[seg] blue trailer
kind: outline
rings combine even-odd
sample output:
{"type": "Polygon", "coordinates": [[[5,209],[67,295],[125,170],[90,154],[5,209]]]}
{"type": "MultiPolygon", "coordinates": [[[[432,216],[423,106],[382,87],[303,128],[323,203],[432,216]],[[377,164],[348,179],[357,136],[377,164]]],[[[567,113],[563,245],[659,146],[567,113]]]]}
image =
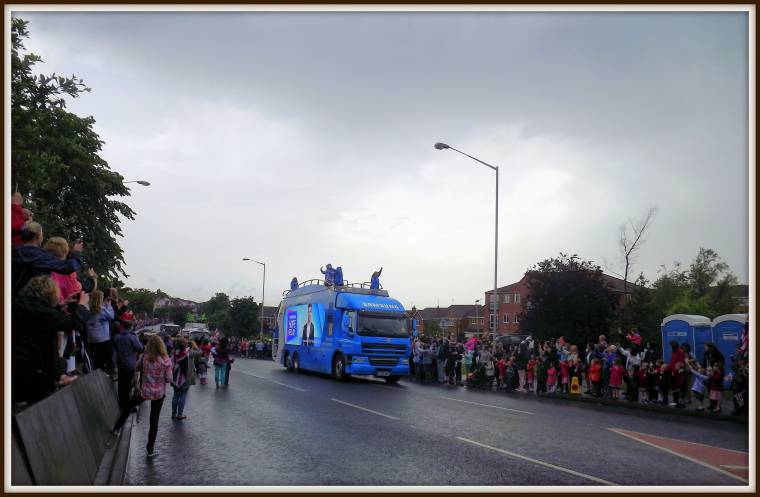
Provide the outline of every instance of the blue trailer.
{"type": "Polygon", "coordinates": [[[667,317],[663,320],[661,326],[663,353],[663,359],[667,364],[670,360],[672,353],[670,342],[675,341],[680,345],[688,342],[700,363],[704,353],[704,343],[712,341],[712,331],[710,319],[704,316],[679,314],[675,314],[667,317]]]}
{"type": "Polygon", "coordinates": [[[393,384],[409,373],[410,337],[404,307],[400,302],[388,296],[388,292],[383,289],[369,289],[366,284],[338,286],[325,286],[322,280],[310,280],[300,284],[296,289],[284,292],[278,311],[278,323],[279,335],[277,341],[276,360],[289,371],[307,370],[332,374],[334,378],[344,380],[352,375],[375,376],[393,384]]]}

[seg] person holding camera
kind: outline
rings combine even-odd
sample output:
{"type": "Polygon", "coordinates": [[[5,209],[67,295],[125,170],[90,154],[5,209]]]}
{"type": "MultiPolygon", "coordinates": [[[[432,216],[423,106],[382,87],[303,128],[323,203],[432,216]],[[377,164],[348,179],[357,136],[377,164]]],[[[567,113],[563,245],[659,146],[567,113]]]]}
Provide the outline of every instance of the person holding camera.
{"type": "Polygon", "coordinates": [[[100,290],[94,290],[91,295],[91,316],[87,324],[87,331],[89,346],[93,369],[100,369],[107,374],[112,374],[112,367],[110,327],[110,323],[114,318],[114,311],[110,303],[110,299],[103,294],[100,290]]]}
{"type": "Polygon", "coordinates": [[[55,336],[59,331],[84,330],[85,324],[89,318],[89,295],[83,292],[70,296],[65,303],[71,307],[67,314],[59,304],[58,287],[50,276],[40,275],[31,279],[12,300],[12,325],[11,334],[12,380],[11,397],[13,402],[22,402],[33,403],[54,392],[56,388],[73,382],[78,377],[67,375],[65,364],[55,347],[55,336]]]}

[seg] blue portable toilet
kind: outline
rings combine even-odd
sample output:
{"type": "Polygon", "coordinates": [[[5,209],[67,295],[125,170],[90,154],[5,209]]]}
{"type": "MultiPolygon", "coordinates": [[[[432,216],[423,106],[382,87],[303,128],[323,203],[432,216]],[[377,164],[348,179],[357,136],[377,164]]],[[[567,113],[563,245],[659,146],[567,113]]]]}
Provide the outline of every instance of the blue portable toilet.
{"type": "Polygon", "coordinates": [[[663,360],[666,364],[670,361],[672,353],[669,343],[674,340],[679,344],[688,343],[691,347],[696,356],[700,361],[704,351],[704,343],[712,340],[712,329],[710,319],[704,316],[680,314],[677,314],[666,317],[662,322],[661,327],[663,354],[663,360]],[[697,348],[697,343],[702,344],[697,348]]]}
{"type": "Polygon", "coordinates": [[[736,349],[740,346],[745,324],[748,320],[748,314],[727,314],[715,318],[712,323],[713,337],[716,348],[723,354],[725,361],[724,365],[726,376],[735,374],[731,367],[731,356],[736,353],[736,349]]]}

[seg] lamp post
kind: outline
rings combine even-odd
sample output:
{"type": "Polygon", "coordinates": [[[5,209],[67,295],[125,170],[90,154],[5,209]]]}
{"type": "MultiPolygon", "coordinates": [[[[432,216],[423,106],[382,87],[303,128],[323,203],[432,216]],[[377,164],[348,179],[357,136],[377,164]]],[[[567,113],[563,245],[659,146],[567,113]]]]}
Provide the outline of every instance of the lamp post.
{"type": "Polygon", "coordinates": [[[476,335],[480,335],[479,328],[479,303],[480,299],[476,299],[475,302],[476,308],[475,306],[476,324],[476,335]]]}
{"type": "Polygon", "coordinates": [[[494,293],[493,297],[495,305],[494,307],[495,317],[495,332],[498,331],[499,320],[498,311],[499,302],[498,295],[497,277],[498,261],[498,206],[499,190],[498,186],[499,182],[499,168],[474,157],[444,143],[438,142],[433,146],[438,150],[443,150],[448,149],[453,150],[474,160],[481,164],[486,166],[495,171],[495,193],[495,241],[494,264],[494,293]]]}
{"type": "Polygon", "coordinates": [[[242,261],[247,261],[254,262],[263,266],[263,274],[262,293],[262,297],[260,319],[260,340],[263,340],[263,334],[264,312],[264,299],[266,271],[266,264],[252,259],[247,258],[243,258],[242,261]]]}
{"type": "Polygon", "coordinates": [[[135,183],[137,183],[143,186],[150,186],[150,184],[148,181],[140,180],[136,180],[132,181],[127,181],[122,184],[135,183]]]}

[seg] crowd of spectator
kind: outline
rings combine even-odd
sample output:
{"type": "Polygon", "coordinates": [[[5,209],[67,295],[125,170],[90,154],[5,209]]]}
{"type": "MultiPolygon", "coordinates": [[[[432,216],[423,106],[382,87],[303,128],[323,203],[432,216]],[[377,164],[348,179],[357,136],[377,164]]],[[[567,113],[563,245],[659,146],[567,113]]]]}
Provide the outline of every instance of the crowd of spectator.
{"type": "Polygon", "coordinates": [[[724,382],[729,381],[734,415],[746,415],[748,411],[748,326],[746,326],[735,354],[729,358],[734,375],[726,375],[725,358],[713,343],[706,343],[702,361],[698,361],[688,343],[669,342],[670,358],[666,363],[659,353],[660,348],[649,342],[643,343],[641,335],[634,329],[623,338],[623,342],[609,343],[605,335],[600,335],[594,343],[588,343],[583,347],[570,343],[562,337],[539,343],[529,338],[516,345],[473,338],[458,342],[455,337],[432,339],[428,337],[413,338],[411,364],[413,377],[419,382],[440,382],[448,385],[540,394],[575,394],[640,403],[668,405],[677,408],[685,408],[686,404],[697,403],[697,410],[718,413],[723,410],[724,382]]]}

